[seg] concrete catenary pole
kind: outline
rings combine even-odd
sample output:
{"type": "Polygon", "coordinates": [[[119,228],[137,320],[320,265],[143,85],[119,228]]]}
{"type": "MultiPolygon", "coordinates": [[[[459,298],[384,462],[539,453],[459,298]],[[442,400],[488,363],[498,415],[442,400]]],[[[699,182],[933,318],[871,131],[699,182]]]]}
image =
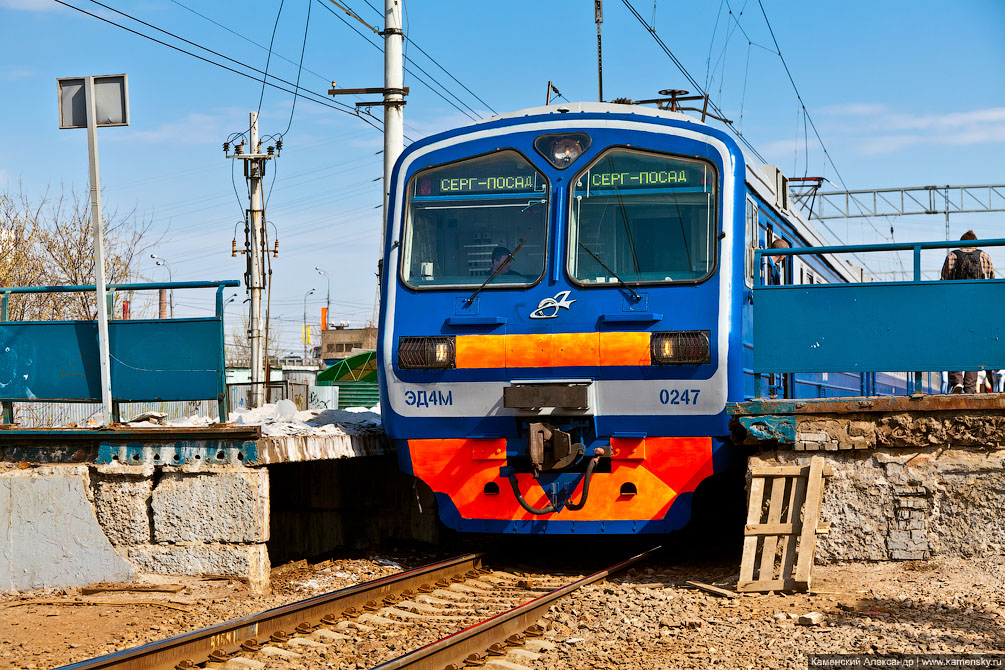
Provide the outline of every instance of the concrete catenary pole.
{"type": "Polygon", "coordinates": [[[98,322],[98,338],[101,394],[103,411],[103,425],[107,426],[112,421],[112,406],[108,328],[108,307],[106,297],[106,282],[105,278],[99,173],[96,130],[97,124],[93,77],[85,77],[84,81],[89,155],[92,230],[94,243],[95,280],[98,322]]]}
{"type": "MultiPolygon", "coordinates": [[[[250,191],[250,258],[250,292],[249,337],[251,352],[250,356],[251,402],[252,407],[261,407],[265,400],[266,367],[263,346],[262,317],[263,253],[262,168],[265,160],[259,158],[246,160],[250,191]]],[[[249,154],[260,154],[258,134],[258,112],[250,112],[250,141],[249,154]]]]}
{"type": "MultiPolygon", "coordinates": [[[[383,211],[385,223],[388,215],[388,203],[391,174],[395,162],[403,150],[403,108],[404,104],[403,75],[403,43],[402,16],[404,0],[385,0],[384,101],[384,204],[383,211]]],[[[384,248],[384,232],[381,234],[381,254],[384,248]]],[[[386,230],[383,224],[380,229],[386,230]]]]}

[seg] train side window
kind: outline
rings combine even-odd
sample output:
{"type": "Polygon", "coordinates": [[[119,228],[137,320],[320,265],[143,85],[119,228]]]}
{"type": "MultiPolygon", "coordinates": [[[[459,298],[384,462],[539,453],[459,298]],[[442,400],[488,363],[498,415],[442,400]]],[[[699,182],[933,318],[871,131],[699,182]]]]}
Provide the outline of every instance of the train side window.
{"type": "Polygon", "coordinates": [[[746,231],[745,236],[746,242],[745,265],[745,279],[747,287],[752,287],[754,274],[754,253],[758,246],[757,206],[754,200],[748,197],[746,201],[746,208],[745,225],[746,231]]]}

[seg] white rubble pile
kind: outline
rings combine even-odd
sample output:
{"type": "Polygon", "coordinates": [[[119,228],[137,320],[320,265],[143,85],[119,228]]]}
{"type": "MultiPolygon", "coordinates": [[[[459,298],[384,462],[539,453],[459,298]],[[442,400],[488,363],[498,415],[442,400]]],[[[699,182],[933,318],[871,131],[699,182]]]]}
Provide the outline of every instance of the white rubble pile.
{"type": "MultiPolygon", "coordinates": [[[[361,407],[350,407],[342,410],[320,409],[298,410],[292,401],[284,399],[255,409],[237,409],[229,414],[229,422],[238,425],[260,425],[264,436],[343,435],[361,435],[380,431],[381,425],[379,404],[371,408],[361,407]]],[[[215,422],[212,418],[197,416],[175,419],[166,419],[151,412],[141,415],[129,423],[130,427],[205,427],[215,422]]]]}
{"type": "Polygon", "coordinates": [[[229,415],[230,422],[242,425],[261,425],[263,434],[267,436],[302,435],[358,435],[380,431],[380,414],[379,405],[372,408],[353,407],[342,410],[327,410],[312,409],[298,412],[293,401],[283,399],[274,404],[268,404],[252,410],[236,410],[229,415]]]}

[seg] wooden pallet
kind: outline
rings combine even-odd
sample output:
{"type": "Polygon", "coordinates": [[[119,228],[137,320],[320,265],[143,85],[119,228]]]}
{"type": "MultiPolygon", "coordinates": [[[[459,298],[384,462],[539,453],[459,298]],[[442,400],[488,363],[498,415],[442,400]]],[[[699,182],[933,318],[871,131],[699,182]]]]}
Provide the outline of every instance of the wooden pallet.
{"type": "Polygon", "coordinates": [[[823,457],[814,456],[808,466],[769,466],[752,468],[744,542],[737,591],[754,592],[797,590],[809,590],[816,534],[828,532],[829,524],[819,524],[819,518],[823,489],[823,477],[833,475],[833,469],[824,466],[823,457]]]}

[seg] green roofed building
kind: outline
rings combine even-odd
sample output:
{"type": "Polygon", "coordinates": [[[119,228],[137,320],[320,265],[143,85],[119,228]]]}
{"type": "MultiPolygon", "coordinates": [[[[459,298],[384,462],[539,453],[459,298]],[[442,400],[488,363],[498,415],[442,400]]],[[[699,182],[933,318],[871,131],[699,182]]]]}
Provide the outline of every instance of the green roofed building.
{"type": "Polygon", "coordinates": [[[360,353],[340,361],[318,374],[316,384],[320,386],[339,386],[338,409],[357,406],[370,407],[379,404],[379,396],[376,352],[371,350],[360,353]]]}

